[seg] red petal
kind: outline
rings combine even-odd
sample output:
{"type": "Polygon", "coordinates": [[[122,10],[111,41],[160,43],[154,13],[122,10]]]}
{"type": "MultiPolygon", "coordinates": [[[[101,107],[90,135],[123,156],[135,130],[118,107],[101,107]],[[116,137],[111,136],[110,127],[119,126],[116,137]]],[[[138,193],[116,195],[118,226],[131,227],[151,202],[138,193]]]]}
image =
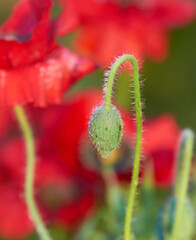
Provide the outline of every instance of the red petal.
{"type": "Polygon", "coordinates": [[[19,43],[10,51],[9,56],[10,62],[11,60],[12,67],[18,67],[37,62],[41,61],[54,47],[54,41],[51,37],[50,34],[50,30],[49,13],[46,13],[46,15],[43,19],[34,29],[33,34],[31,39],[27,41],[19,43]]]}
{"type": "Polygon", "coordinates": [[[7,178],[15,183],[18,187],[23,188],[24,181],[25,165],[26,167],[25,157],[26,155],[24,142],[23,138],[16,138],[12,139],[11,137],[7,139],[7,142],[1,145],[0,152],[1,159],[0,166],[4,171],[4,172],[7,176],[7,178]]]}
{"type": "MultiPolygon", "coordinates": [[[[80,27],[80,31],[74,43],[74,47],[77,51],[85,56],[89,56],[98,61],[100,65],[107,65],[111,61],[111,57],[117,56],[123,53],[128,53],[136,55],[142,61],[145,56],[155,60],[162,60],[166,58],[168,54],[168,46],[167,33],[171,28],[185,25],[192,21],[196,15],[196,5],[194,1],[190,0],[156,0],[136,1],[123,7],[122,6],[119,1],[88,1],[88,5],[84,7],[83,1],[75,0],[71,1],[67,0],[61,0],[62,2],[66,2],[68,6],[74,1],[75,5],[72,10],[77,17],[80,27]],[[98,6],[91,10],[93,3],[98,6]],[[99,9],[102,9],[102,16],[100,13],[99,9]],[[141,26],[136,26],[138,21],[141,26]]],[[[63,21],[58,23],[61,25],[59,34],[63,35],[63,21]]]]}
{"type": "Polygon", "coordinates": [[[23,238],[29,235],[34,229],[33,225],[29,217],[24,199],[24,198],[17,190],[7,185],[2,186],[1,184],[0,193],[1,197],[0,198],[0,235],[5,238],[13,238],[11,239],[23,238]]]}
{"type": "Polygon", "coordinates": [[[14,34],[14,36],[19,42],[13,46],[9,50],[7,58],[9,58],[12,67],[17,67],[22,66],[40,61],[51,51],[54,46],[54,41],[52,37],[51,30],[50,16],[51,10],[52,5],[50,0],[42,0],[41,2],[37,0],[28,0],[26,1],[22,1],[16,6],[14,11],[10,18],[7,22],[3,25],[2,30],[4,34],[14,34]],[[24,26],[23,22],[26,22],[28,26],[24,26]]]}
{"type": "Polygon", "coordinates": [[[60,225],[69,227],[69,231],[70,230],[77,227],[91,212],[91,215],[95,208],[95,201],[94,196],[92,192],[88,192],[81,196],[80,198],[77,202],[73,202],[61,209],[56,217],[56,220],[57,224],[61,224],[60,225]]]}
{"type": "Polygon", "coordinates": [[[61,100],[64,92],[68,90],[69,86],[79,79],[81,77],[95,69],[95,64],[91,61],[87,59],[80,57],[72,53],[68,50],[62,47],[58,47],[48,56],[42,61],[38,63],[27,66],[22,68],[18,68],[5,70],[1,69],[0,72],[0,106],[10,105],[13,106],[19,104],[25,104],[31,102],[38,106],[45,106],[49,104],[55,103],[59,103],[61,100]]]}
{"type": "Polygon", "coordinates": [[[155,19],[155,21],[159,21],[162,25],[168,28],[180,26],[182,26],[188,23],[194,19],[195,19],[196,15],[196,4],[194,1],[190,0],[162,0],[158,1],[154,0],[156,1],[151,1],[149,5],[148,10],[150,10],[152,14],[155,19]]]}
{"type": "Polygon", "coordinates": [[[25,37],[25,38],[32,34],[33,29],[43,17],[43,13],[50,11],[52,4],[51,0],[21,0],[14,8],[11,14],[11,15],[6,22],[2,25],[2,29],[1,29],[4,34],[8,34],[11,33],[21,38],[25,37]]]}
{"type": "Polygon", "coordinates": [[[93,20],[98,21],[104,16],[108,14],[108,12],[112,10],[111,9],[116,7],[116,4],[110,1],[98,1],[90,0],[86,1],[74,0],[57,0],[59,1],[63,9],[61,14],[60,15],[57,19],[56,24],[56,31],[57,35],[62,36],[73,30],[77,27],[82,23],[82,24],[93,20]]]}
{"type": "MultiPolygon", "coordinates": [[[[44,138],[43,136],[42,141],[43,146],[41,146],[42,152],[43,150],[46,152],[50,149],[49,144],[53,146],[55,150],[59,155],[63,165],[73,170],[80,168],[81,164],[79,161],[80,153],[79,154],[81,139],[87,134],[88,130],[88,123],[90,116],[93,107],[99,105],[102,100],[102,92],[94,89],[83,91],[75,94],[66,99],[64,106],[58,107],[58,109],[51,109],[51,111],[56,117],[51,123],[45,131],[44,138]]],[[[47,109],[44,119],[50,118],[51,113],[47,109]]]]}
{"type": "Polygon", "coordinates": [[[163,188],[171,186],[174,184],[175,174],[176,158],[175,156],[176,154],[174,149],[159,149],[151,154],[152,160],[153,160],[154,170],[154,178],[156,186],[159,187],[163,188]]]}
{"type": "Polygon", "coordinates": [[[174,118],[170,115],[163,115],[151,121],[146,122],[144,125],[145,132],[144,130],[143,135],[143,149],[145,153],[149,154],[160,149],[174,149],[177,147],[178,139],[180,135],[180,131],[178,126],[174,118]]]}
{"type": "Polygon", "coordinates": [[[144,123],[144,127],[145,131],[143,133],[143,151],[153,163],[154,171],[154,179],[156,187],[167,187],[173,185],[174,181],[175,173],[175,162],[176,158],[175,155],[180,134],[179,128],[173,117],[169,115],[163,115],[154,120],[144,123]]]}
{"type": "Polygon", "coordinates": [[[15,118],[13,112],[14,111],[10,108],[2,107],[4,108],[0,108],[0,117],[1,115],[0,122],[0,140],[1,146],[6,140],[7,142],[7,137],[8,131],[9,131],[14,129],[16,125],[15,124],[15,118]]]}
{"type": "Polygon", "coordinates": [[[1,51],[0,58],[0,68],[10,68],[12,65],[11,61],[9,57],[9,53],[11,52],[14,47],[18,45],[18,42],[16,41],[9,41],[1,39],[0,40],[0,53],[1,51]]]}
{"type": "MultiPolygon", "coordinates": [[[[77,27],[78,27],[80,22],[78,16],[78,15],[75,10],[75,4],[72,2],[74,1],[70,1],[68,5],[67,3],[59,17],[56,19],[55,24],[55,33],[60,36],[66,35],[68,33],[72,31],[77,27]]],[[[64,5],[63,3],[62,5],[64,5]]]]}

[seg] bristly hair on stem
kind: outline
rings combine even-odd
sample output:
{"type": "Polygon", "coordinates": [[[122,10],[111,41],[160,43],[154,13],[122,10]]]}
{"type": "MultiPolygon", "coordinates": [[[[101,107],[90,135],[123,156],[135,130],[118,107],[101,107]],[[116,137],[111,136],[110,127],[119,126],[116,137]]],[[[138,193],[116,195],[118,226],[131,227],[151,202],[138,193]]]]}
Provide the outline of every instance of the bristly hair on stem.
{"type": "Polygon", "coordinates": [[[124,235],[124,240],[130,240],[133,238],[133,234],[131,230],[131,222],[133,211],[135,196],[138,183],[140,164],[141,155],[142,133],[142,112],[140,92],[139,71],[138,65],[137,61],[133,55],[124,54],[115,61],[111,68],[107,78],[107,81],[104,87],[105,93],[104,104],[100,106],[96,109],[91,117],[89,124],[89,134],[92,141],[102,156],[104,158],[108,157],[111,153],[113,151],[119,146],[122,135],[123,125],[120,114],[116,108],[111,103],[112,93],[115,77],[117,72],[119,68],[123,62],[128,61],[132,63],[133,83],[135,105],[136,127],[136,135],[135,148],[132,179],[126,212],[125,216],[124,235]]]}

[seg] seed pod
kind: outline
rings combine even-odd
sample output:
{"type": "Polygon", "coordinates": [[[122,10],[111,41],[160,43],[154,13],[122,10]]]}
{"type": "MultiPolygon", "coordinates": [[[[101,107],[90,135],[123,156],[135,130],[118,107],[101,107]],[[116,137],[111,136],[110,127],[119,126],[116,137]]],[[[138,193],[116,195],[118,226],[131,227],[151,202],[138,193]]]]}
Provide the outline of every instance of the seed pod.
{"type": "Polygon", "coordinates": [[[122,137],[123,128],[123,124],[119,111],[113,106],[112,105],[110,109],[105,109],[105,105],[102,105],[95,109],[95,110],[92,116],[91,117],[89,124],[89,134],[92,141],[95,146],[100,154],[104,159],[108,157],[119,145],[122,137]]]}

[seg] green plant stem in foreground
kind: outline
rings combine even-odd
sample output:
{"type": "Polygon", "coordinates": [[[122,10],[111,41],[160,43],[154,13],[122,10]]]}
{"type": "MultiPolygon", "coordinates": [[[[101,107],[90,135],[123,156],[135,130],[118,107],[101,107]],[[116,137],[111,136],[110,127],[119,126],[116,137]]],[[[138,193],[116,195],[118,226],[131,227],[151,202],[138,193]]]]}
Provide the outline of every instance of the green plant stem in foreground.
{"type": "Polygon", "coordinates": [[[39,214],[34,198],[34,189],[33,191],[34,183],[35,162],[35,149],[32,131],[29,124],[22,106],[15,106],[14,109],[17,119],[23,133],[25,141],[27,158],[26,168],[25,181],[25,198],[29,213],[35,225],[35,227],[41,239],[42,240],[51,240],[51,238],[39,214]]]}
{"type": "MultiPolygon", "coordinates": [[[[192,131],[188,129],[187,129],[182,132],[182,134],[180,146],[180,155],[179,157],[181,161],[182,167],[181,165],[181,170],[177,179],[175,193],[176,200],[177,204],[176,207],[174,224],[172,232],[172,240],[178,240],[178,235],[181,225],[182,214],[188,188],[189,177],[190,173],[191,162],[193,150],[194,139],[194,135],[192,131]]],[[[178,165],[178,169],[179,171],[179,167],[178,165]]]]}
{"type": "Polygon", "coordinates": [[[131,221],[133,212],[134,202],[136,191],[136,189],[138,184],[139,170],[141,153],[142,131],[142,112],[141,107],[140,92],[139,75],[139,71],[137,62],[134,56],[130,55],[124,55],[118,59],[113,65],[109,74],[106,88],[105,101],[105,108],[107,109],[111,109],[111,99],[113,83],[115,78],[116,73],[121,64],[125,61],[129,61],[132,63],[133,69],[133,77],[134,91],[135,103],[136,121],[137,127],[136,138],[135,147],[134,162],[132,179],[128,201],[128,203],[125,216],[124,235],[124,240],[130,240],[133,235],[131,231],[131,221]]]}

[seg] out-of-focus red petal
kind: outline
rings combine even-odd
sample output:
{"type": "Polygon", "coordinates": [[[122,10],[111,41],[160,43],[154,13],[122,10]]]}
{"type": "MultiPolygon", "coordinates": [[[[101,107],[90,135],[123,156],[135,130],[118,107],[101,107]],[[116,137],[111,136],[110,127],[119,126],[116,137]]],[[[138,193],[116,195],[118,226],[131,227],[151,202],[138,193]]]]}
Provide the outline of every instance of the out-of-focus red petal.
{"type": "Polygon", "coordinates": [[[14,138],[12,137],[14,136],[10,136],[10,139],[8,136],[7,142],[6,142],[1,145],[0,152],[0,166],[4,171],[4,172],[9,180],[9,181],[13,181],[18,187],[23,188],[24,183],[25,165],[26,167],[25,158],[26,155],[25,150],[24,140],[18,137],[14,138]]]}
{"type": "Polygon", "coordinates": [[[151,156],[153,161],[154,175],[154,182],[156,186],[156,187],[160,187],[162,188],[169,187],[173,186],[175,177],[176,157],[175,158],[176,154],[175,151],[172,149],[158,149],[158,150],[152,153],[151,156]]]}
{"type": "Polygon", "coordinates": [[[14,117],[13,110],[11,108],[7,107],[2,107],[4,108],[0,108],[0,117],[1,115],[0,122],[0,142],[2,145],[4,141],[7,140],[7,139],[9,135],[8,133],[11,129],[11,131],[14,130],[15,125],[14,122],[14,117]]]}
{"type": "Polygon", "coordinates": [[[18,46],[18,42],[13,40],[12,41],[8,41],[3,39],[0,39],[0,53],[1,51],[0,58],[0,68],[6,69],[11,67],[12,65],[11,59],[9,58],[9,54],[12,50],[14,47],[18,46]]]}
{"type": "Polygon", "coordinates": [[[143,153],[152,161],[154,170],[154,182],[157,187],[168,187],[173,185],[175,177],[176,158],[176,154],[180,133],[179,128],[175,120],[172,116],[168,115],[164,115],[150,121],[144,122],[143,143],[143,153]]]}
{"type": "Polygon", "coordinates": [[[100,65],[104,66],[105,65],[109,65],[113,61],[116,56],[120,56],[124,53],[134,54],[138,59],[143,59],[144,51],[144,40],[141,36],[141,23],[138,27],[138,23],[134,21],[130,23],[124,21],[120,21],[121,15],[117,16],[119,17],[108,19],[110,18],[103,19],[98,22],[90,22],[81,27],[77,33],[76,38],[73,42],[73,45],[76,50],[83,55],[90,57],[97,61],[100,65]]]}
{"type": "Polygon", "coordinates": [[[42,21],[40,21],[34,29],[33,34],[31,39],[27,41],[18,43],[10,52],[9,54],[9,58],[13,67],[21,67],[26,65],[35,63],[40,61],[54,48],[55,44],[49,33],[50,31],[49,13],[46,13],[42,21]]]}
{"type": "Polygon", "coordinates": [[[55,21],[55,33],[60,36],[64,35],[70,32],[78,27],[80,23],[77,12],[75,10],[75,5],[74,1],[69,1],[69,3],[64,6],[65,3],[62,3],[63,10],[62,11],[60,15],[55,21]]]}
{"type": "Polygon", "coordinates": [[[18,67],[34,63],[40,61],[51,51],[54,46],[54,41],[52,37],[52,32],[50,20],[51,4],[50,0],[45,0],[41,1],[41,5],[39,6],[37,1],[29,0],[27,1],[23,1],[19,3],[14,12],[11,16],[11,19],[6,22],[2,29],[4,32],[4,34],[8,33],[11,31],[15,33],[15,37],[19,42],[13,48],[9,50],[9,54],[8,56],[11,63],[12,67],[18,67]],[[29,31],[24,36],[20,36],[17,31],[19,29],[20,30],[23,25],[22,19],[24,22],[27,14],[29,18],[34,18],[33,24],[29,31]],[[13,19],[17,19],[16,22],[17,26],[12,26],[13,19]],[[28,9],[22,10],[24,5],[26,6],[28,3],[28,9]],[[48,5],[47,7],[46,2],[48,5]]]}
{"type": "Polygon", "coordinates": [[[81,77],[94,70],[96,66],[92,61],[78,56],[70,52],[66,49],[57,45],[54,38],[54,27],[52,24],[50,19],[52,4],[51,0],[22,0],[16,6],[11,16],[4,24],[1,29],[4,39],[0,39],[0,49],[2,53],[0,59],[0,106],[14,106],[20,104],[32,103],[36,106],[46,106],[49,104],[57,103],[61,102],[63,94],[69,87],[72,84],[81,77]],[[8,40],[9,35],[13,35],[14,40],[8,40]]]}
{"type": "Polygon", "coordinates": [[[150,120],[144,123],[143,142],[143,151],[148,154],[153,152],[159,149],[169,149],[173,148],[174,149],[176,148],[178,143],[178,139],[180,135],[180,130],[174,118],[170,115],[163,115],[153,120],[150,120]]]}
{"type": "Polygon", "coordinates": [[[110,1],[98,1],[90,0],[86,1],[70,0],[58,0],[63,10],[62,11],[59,17],[57,18],[55,27],[55,31],[57,35],[62,36],[73,30],[74,30],[82,24],[85,23],[97,21],[101,20],[102,17],[105,17],[106,13],[110,14],[111,9],[116,9],[116,4],[114,4],[110,1]]]}
{"type": "Polygon", "coordinates": [[[56,220],[57,224],[68,227],[69,231],[73,229],[78,226],[79,222],[80,224],[88,215],[94,211],[95,207],[95,202],[94,195],[90,192],[81,197],[77,203],[72,202],[68,205],[61,209],[56,217],[56,220]],[[80,216],[80,218],[77,217],[80,216]]]}
{"type": "Polygon", "coordinates": [[[67,11],[73,16],[78,25],[80,25],[78,34],[74,42],[73,46],[77,51],[85,56],[89,56],[97,61],[100,65],[104,66],[109,64],[113,58],[124,53],[134,54],[139,60],[143,60],[146,57],[159,61],[165,59],[168,54],[168,40],[167,34],[170,29],[187,24],[196,18],[196,5],[194,1],[190,0],[176,0],[172,1],[168,0],[152,0],[132,2],[124,4],[120,1],[88,1],[87,5],[78,0],[60,0],[65,5],[64,10],[58,22],[57,31],[58,35],[63,35],[63,30],[66,34],[66,28],[63,29],[64,26],[63,19],[70,18],[68,14],[63,13],[67,11]]]}
{"type": "MultiPolygon", "coordinates": [[[[104,190],[104,186],[102,178],[98,175],[92,172],[89,172],[82,168],[72,171],[66,166],[61,165],[58,161],[54,161],[54,157],[52,158],[40,159],[37,166],[36,171],[36,195],[41,207],[44,212],[45,216],[48,216],[48,219],[53,219],[54,222],[60,223],[67,227],[72,225],[72,229],[73,228],[77,227],[80,222],[89,214],[103,195],[104,190]],[[101,189],[103,191],[98,191],[101,189]]],[[[58,153],[55,155],[58,156],[58,153]]]]}
{"type": "Polygon", "coordinates": [[[162,0],[158,1],[154,0],[149,0],[149,5],[147,8],[150,13],[152,13],[154,18],[161,23],[161,25],[166,27],[167,28],[171,28],[185,25],[186,24],[195,19],[196,15],[196,4],[194,1],[188,0],[171,0],[173,1],[167,0],[162,0]]]}
{"type": "Polygon", "coordinates": [[[84,58],[72,53],[68,50],[62,47],[57,47],[52,53],[44,58],[41,62],[20,68],[21,67],[10,69],[0,69],[0,106],[4,106],[6,105],[13,106],[19,104],[25,104],[31,102],[36,106],[45,106],[49,104],[55,103],[59,103],[61,101],[63,94],[70,86],[72,84],[78,80],[78,77],[81,77],[90,72],[94,70],[96,66],[91,60],[84,58]]]}
{"type": "MultiPolygon", "coordinates": [[[[88,122],[93,108],[100,104],[102,100],[102,92],[94,89],[88,90],[77,93],[72,96],[68,97],[65,101],[65,105],[60,107],[60,109],[56,111],[56,119],[54,124],[48,127],[45,136],[42,140],[42,150],[48,151],[51,147],[48,146],[49,141],[48,140],[49,138],[52,145],[56,150],[60,154],[62,163],[70,169],[77,169],[81,164],[79,161],[79,154],[80,142],[82,138],[88,131],[88,122]]],[[[47,120],[47,111],[45,117],[47,120]]],[[[52,113],[55,109],[51,110],[52,113]]]]}
{"type": "Polygon", "coordinates": [[[48,158],[43,155],[40,159],[39,158],[37,163],[36,170],[36,181],[35,179],[37,187],[41,187],[45,185],[51,185],[49,184],[57,185],[62,182],[64,183],[68,182],[69,183],[71,178],[71,174],[67,171],[64,170],[58,162],[57,156],[49,156],[52,158],[48,158]]]}
{"type": "Polygon", "coordinates": [[[49,13],[52,6],[52,1],[50,0],[20,0],[18,4],[14,6],[13,10],[10,16],[4,24],[2,25],[1,30],[4,34],[12,34],[22,39],[30,36],[31,35],[34,28],[43,17],[43,13],[49,13]]]}
{"type": "Polygon", "coordinates": [[[29,235],[34,229],[33,224],[30,219],[29,216],[24,199],[24,197],[21,192],[21,194],[14,188],[8,185],[1,185],[0,188],[0,196],[1,194],[0,201],[0,236],[7,239],[20,239],[25,237],[29,235]]]}

